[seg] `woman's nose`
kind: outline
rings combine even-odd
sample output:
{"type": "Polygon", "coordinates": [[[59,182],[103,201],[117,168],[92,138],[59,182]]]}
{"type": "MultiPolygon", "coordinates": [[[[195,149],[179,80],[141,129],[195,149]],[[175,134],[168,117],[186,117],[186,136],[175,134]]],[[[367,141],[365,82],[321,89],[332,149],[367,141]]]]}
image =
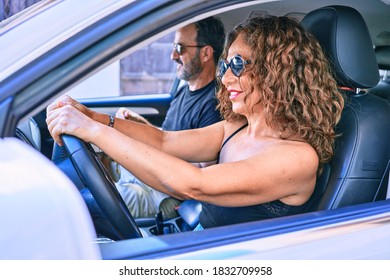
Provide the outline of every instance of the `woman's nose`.
{"type": "Polygon", "coordinates": [[[230,83],[234,82],[237,77],[234,76],[230,68],[230,66],[226,71],[224,75],[223,75],[221,80],[222,82],[225,86],[230,83]]]}

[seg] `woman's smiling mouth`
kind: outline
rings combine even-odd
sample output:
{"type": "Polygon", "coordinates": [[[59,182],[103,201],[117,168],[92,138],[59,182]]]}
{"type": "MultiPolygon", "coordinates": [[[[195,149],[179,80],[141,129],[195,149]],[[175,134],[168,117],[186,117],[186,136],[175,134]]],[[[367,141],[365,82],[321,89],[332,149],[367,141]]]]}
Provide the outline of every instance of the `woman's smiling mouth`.
{"type": "Polygon", "coordinates": [[[230,95],[229,98],[231,100],[233,100],[237,98],[237,96],[238,96],[243,92],[236,90],[229,90],[230,95]]]}

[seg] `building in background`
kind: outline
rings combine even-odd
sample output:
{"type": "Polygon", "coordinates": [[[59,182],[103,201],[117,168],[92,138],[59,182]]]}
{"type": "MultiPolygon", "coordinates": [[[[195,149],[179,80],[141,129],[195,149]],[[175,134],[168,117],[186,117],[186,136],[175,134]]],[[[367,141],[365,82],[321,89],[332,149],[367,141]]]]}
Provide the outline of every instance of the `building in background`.
{"type": "Polygon", "coordinates": [[[17,13],[34,4],[41,1],[42,0],[0,0],[0,21],[1,21],[8,18],[17,13]]]}

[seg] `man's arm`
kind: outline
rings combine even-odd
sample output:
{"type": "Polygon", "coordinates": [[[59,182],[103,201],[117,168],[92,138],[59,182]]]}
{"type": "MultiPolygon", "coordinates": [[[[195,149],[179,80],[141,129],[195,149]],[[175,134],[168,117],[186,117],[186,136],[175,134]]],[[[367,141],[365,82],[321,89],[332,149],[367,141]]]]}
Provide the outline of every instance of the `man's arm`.
{"type": "Polygon", "coordinates": [[[116,113],[116,117],[118,118],[130,120],[146,124],[151,125],[152,125],[150,122],[143,117],[137,113],[126,108],[122,107],[118,109],[118,110],[116,113]]]}

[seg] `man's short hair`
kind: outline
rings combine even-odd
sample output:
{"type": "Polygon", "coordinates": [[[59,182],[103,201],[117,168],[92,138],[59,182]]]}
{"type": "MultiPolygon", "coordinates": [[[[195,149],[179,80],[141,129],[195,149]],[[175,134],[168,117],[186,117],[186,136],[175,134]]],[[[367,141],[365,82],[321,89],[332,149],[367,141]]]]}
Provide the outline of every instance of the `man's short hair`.
{"type": "Polygon", "coordinates": [[[219,18],[215,17],[210,17],[194,23],[197,31],[197,45],[209,45],[213,48],[214,52],[214,61],[216,65],[222,53],[225,39],[225,32],[224,27],[222,22],[219,18]]]}

